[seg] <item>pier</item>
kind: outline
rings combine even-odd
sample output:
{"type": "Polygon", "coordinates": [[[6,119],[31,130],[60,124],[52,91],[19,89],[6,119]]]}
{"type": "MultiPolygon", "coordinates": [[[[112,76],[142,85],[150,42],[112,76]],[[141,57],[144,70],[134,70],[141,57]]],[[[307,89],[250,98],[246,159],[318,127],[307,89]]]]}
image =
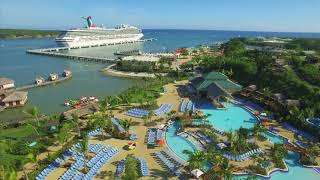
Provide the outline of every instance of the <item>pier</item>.
{"type": "Polygon", "coordinates": [[[33,88],[45,86],[53,84],[59,83],[66,80],[70,79],[72,76],[71,74],[70,76],[64,77],[59,77],[59,79],[52,81],[46,81],[40,84],[33,84],[27,85],[20,87],[16,88],[17,91],[26,90],[33,88]]]}
{"type": "Polygon", "coordinates": [[[118,60],[116,59],[102,57],[84,56],[61,53],[61,51],[68,51],[72,49],[78,49],[87,48],[104,46],[115,45],[126,44],[130,43],[141,42],[153,41],[156,39],[142,39],[144,40],[132,41],[125,42],[119,43],[113,43],[107,44],[93,45],[87,46],[89,45],[84,46],[68,47],[59,47],[53,48],[37,49],[27,50],[26,53],[31,54],[39,55],[43,55],[57,57],[61,57],[73,60],[81,60],[95,62],[108,63],[112,63],[118,60]]]}

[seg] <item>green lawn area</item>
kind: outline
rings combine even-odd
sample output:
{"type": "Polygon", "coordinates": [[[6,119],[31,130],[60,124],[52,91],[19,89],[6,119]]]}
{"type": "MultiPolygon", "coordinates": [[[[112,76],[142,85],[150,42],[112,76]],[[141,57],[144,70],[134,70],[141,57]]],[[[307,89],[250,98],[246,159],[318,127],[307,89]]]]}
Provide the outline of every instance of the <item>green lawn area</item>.
{"type": "Polygon", "coordinates": [[[0,139],[2,139],[6,137],[17,138],[22,138],[34,135],[34,131],[31,127],[25,126],[20,126],[22,127],[15,128],[5,129],[0,131],[0,139]]]}

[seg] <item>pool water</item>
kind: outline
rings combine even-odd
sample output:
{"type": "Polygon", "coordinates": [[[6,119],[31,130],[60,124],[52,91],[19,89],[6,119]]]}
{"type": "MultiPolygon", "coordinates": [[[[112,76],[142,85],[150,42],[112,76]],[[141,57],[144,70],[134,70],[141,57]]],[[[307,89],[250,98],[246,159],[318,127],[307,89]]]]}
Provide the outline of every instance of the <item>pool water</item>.
{"type": "Polygon", "coordinates": [[[181,127],[180,126],[179,122],[174,122],[172,126],[168,127],[166,133],[166,140],[167,144],[170,148],[177,156],[186,161],[189,159],[188,154],[186,154],[185,155],[184,150],[188,150],[192,152],[196,151],[197,149],[195,145],[186,139],[180,136],[176,135],[177,130],[181,127]]]}
{"type": "MultiPolygon", "coordinates": [[[[208,118],[209,123],[215,127],[226,132],[231,131],[237,130],[241,127],[246,128],[252,128],[258,121],[256,117],[251,113],[245,109],[235,104],[226,102],[222,104],[227,108],[225,109],[218,109],[213,106],[212,103],[206,102],[207,103],[203,103],[200,107],[200,110],[204,112],[206,114],[212,114],[208,118]]],[[[195,123],[200,123],[196,121],[195,123]]]]}
{"type": "MultiPolygon", "coordinates": [[[[272,173],[270,179],[273,180],[281,180],[285,179],[296,180],[303,180],[301,179],[310,180],[315,180],[320,179],[320,174],[316,173],[312,168],[306,168],[300,165],[299,160],[299,154],[292,151],[288,151],[288,155],[286,156],[285,161],[289,169],[289,172],[285,172],[277,171],[272,173]]],[[[267,132],[266,132],[262,134],[267,137],[270,142],[275,143],[286,143],[287,139],[280,136],[277,136],[267,132]]],[[[237,176],[233,179],[241,180],[245,179],[249,176],[237,176]]],[[[264,178],[260,177],[257,179],[261,179],[263,180],[268,178],[264,178]]]]}
{"type": "Polygon", "coordinates": [[[267,137],[269,141],[275,144],[275,143],[279,144],[279,143],[283,144],[288,142],[288,141],[287,139],[280,136],[277,136],[268,132],[265,132],[261,134],[266,137],[267,137]]]}

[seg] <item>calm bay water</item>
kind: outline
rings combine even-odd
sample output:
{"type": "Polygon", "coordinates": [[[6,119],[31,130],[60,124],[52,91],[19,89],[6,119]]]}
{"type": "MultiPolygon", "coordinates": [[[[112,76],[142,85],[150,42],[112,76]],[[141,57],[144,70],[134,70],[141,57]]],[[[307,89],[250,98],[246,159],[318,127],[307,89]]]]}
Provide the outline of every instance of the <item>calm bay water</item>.
{"type": "MultiPolygon", "coordinates": [[[[59,113],[66,109],[62,105],[66,100],[80,97],[94,95],[92,96],[102,97],[115,94],[141,82],[140,80],[112,77],[99,72],[100,69],[106,66],[106,64],[92,63],[68,60],[61,58],[43,56],[27,54],[24,52],[28,49],[53,47],[55,44],[54,39],[44,38],[42,39],[26,39],[0,40],[0,77],[6,77],[16,80],[16,86],[28,84],[33,82],[36,77],[41,76],[45,77],[52,72],[60,73],[65,69],[70,69],[73,73],[72,79],[53,86],[42,87],[29,90],[29,100],[26,107],[22,108],[12,109],[0,113],[0,121],[17,120],[21,117],[21,111],[26,108],[33,106],[38,106],[43,113],[59,113]]],[[[103,57],[113,57],[113,52],[118,51],[139,49],[145,52],[156,52],[171,51],[178,48],[195,46],[201,44],[212,44],[216,42],[224,42],[233,37],[254,37],[258,36],[283,37],[304,37],[308,38],[315,37],[320,38],[320,33],[282,33],[260,32],[215,31],[181,30],[144,30],[145,38],[154,38],[158,41],[141,43],[84,49],[72,50],[65,53],[103,57]]]]}

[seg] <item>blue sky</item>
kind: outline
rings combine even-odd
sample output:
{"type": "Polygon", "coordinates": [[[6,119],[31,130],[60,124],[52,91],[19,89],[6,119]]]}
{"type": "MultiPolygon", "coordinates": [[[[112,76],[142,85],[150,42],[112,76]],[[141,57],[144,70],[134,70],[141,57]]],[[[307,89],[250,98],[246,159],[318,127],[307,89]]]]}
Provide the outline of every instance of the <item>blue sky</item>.
{"type": "Polygon", "coordinates": [[[234,30],[269,31],[300,32],[320,32],[320,0],[88,0],[84,1],[76,0],[1,0],[0,9],[0,28],[23,28],[46,29],[65,29],[75,27],[84,26],[85,22],[80,17],[89,15],[93,16],[93,20],[97,25],[112,26],[121,23],[127,23],[144,28],[179,29],[201,29],[234,30]]]}

